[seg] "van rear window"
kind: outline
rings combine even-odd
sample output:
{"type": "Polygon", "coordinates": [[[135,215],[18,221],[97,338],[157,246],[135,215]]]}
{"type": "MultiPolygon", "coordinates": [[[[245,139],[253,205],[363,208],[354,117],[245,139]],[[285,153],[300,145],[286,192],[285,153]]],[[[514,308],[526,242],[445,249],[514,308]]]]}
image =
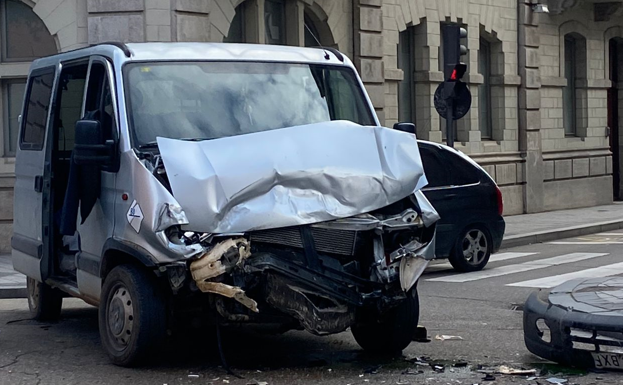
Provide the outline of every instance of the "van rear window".
{"type": "Polygon", "coordinates": [[[54,78],[54,69],[31,76],[28,84],[27,95],[27,100],[24,109],[24,115],[22,118],[23,126],[20,145],[21,150],[42,150],[44,141],[54,78]]]}

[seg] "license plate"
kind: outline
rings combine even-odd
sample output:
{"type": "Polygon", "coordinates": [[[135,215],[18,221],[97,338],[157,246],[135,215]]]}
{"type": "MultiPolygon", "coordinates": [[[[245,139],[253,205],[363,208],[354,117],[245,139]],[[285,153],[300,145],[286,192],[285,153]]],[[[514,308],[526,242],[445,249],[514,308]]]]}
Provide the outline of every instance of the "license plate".
{"type": "Polygon", "coordinates": [[[617,353],[612,353],[604,352],[602,353],[591,353],[593,357],[596,368],[611,369],[623,369],[623,354],[617,353]]]}

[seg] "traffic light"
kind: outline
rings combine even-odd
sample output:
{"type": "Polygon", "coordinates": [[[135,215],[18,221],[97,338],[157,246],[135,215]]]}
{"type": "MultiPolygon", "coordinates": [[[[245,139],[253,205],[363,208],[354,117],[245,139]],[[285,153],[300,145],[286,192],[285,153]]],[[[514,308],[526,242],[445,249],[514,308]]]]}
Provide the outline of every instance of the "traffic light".
{"type": "Polygon", "coordinates": [[[454,121],[460,119],[470,110],[472,98],[471,94],[466,84],[461,81],[467,69],[467,65],[461,61],[462,56],[467,55],[467,47],[463,45],[461,40],[467,37],[467,30],[455,24],[447,24],[443,26],[442,34],[443,42],[444,76],[444,81],[436,90],[434,99],[435,103],[435,107],[440,115],[446,119],[447,145],[454,148],[454,121]]]}
{"type": "Polygon", "coordinates": [[[467,30],[455,24],[447,24],[443,26],[443,31],[442,35],[443,41],[444,69],[444,77],[446,81],[457,81],[461,79],[467,70],[467,66],[461,60],[462,56],[467,55],[467,47],[462,44],[461,40],[467,37],[467,30]]]}

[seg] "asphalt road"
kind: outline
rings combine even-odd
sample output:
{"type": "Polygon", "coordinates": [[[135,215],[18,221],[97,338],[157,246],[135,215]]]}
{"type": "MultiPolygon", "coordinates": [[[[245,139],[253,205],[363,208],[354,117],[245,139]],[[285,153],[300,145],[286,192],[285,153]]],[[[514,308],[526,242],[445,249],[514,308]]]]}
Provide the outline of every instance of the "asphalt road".
{"type": "Polygon", "coordinates": [[[428,328],[430,343],[412,343],[402,357],[382,358],[367,356],[361,352],[349,332],[327,337],[315,337],[303,332],[289,332],[283,335],[265,335],[244,329],[228,331],[223,338],[229,364],[242,380],[228,373],[221,367],[212,331],[189,331],[187,336],[147,367],[129,369],[112,366],[99,346],[96,309],[76,300],[65,300],[62,321],[54,324],[42,324],[29,320],[26,300],[0,300],[0,384],[303,384],[316,383],[339,384],[537,384],[545,385],[550,377],[567,378],[569,384],[596,384],[623,383],[623,374],[607,373],[584,373],[546,363],[528,352],[523,343],[521,306],[531,291],[549,287],[572,276],[567,274],[623,275],[623,231],[619,231],[505,250],[495,256],[484,272],[457,275],[442,261],[429,268],[420,283],[421,324],[428,328]],[[544,377],[528,381],[525,376],[496,376],[495,382],[484,382],[478,368],[495,368],[501,365],[536,369],[544,377]],[[460,340],[437,340],[436,335],[460,336],[460,340]],[[427,363],[436,363],[445,367],[443,374],[437,372],[427,363]],[[468,367],[453,367],[460,362],[466,362],[468,367]],[[414,360],[423,356],[425,363],[414,360]]]}

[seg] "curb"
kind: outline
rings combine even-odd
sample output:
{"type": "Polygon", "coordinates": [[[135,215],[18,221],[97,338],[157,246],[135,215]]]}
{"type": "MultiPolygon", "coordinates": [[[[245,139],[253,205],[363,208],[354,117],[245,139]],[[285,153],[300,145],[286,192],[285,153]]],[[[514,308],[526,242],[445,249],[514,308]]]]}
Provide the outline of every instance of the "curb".
{"type": "Polygon", "coordinates": [[[25,287],[0,287],[0,299],[16,299],[27,298],[27,288],[25,287]]]}
{"type": "Polygon", "coordinates": [[[595,223],[575,226],[524,234],[522,234],[504,237],[502,242],[501,249],[511,248],[521,246],[537,243],[542,243],[567,238],[574,237],[608,231],[623,229],[623,220],[614,220],[610,221],[600,222],[595,223]]]}

